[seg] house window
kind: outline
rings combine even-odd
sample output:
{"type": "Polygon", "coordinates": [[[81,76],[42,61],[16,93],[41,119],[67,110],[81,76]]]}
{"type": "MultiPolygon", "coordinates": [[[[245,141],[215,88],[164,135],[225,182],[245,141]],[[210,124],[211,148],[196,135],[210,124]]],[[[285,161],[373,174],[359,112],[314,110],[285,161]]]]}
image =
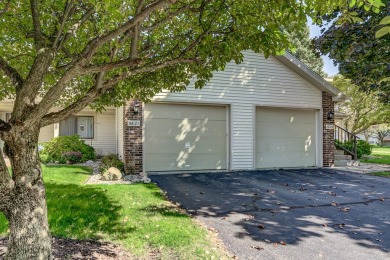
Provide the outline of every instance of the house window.
{"type": "Polygon", "coordinates": [[[92,116],[73,116],[75,117],[71,117],[66,120],[60,122],[59,125],[59,135],[62,136],[68,136],[77,134],[78,135],[83,139],[93,139],[94,137],[94,117],[92,116]]]}

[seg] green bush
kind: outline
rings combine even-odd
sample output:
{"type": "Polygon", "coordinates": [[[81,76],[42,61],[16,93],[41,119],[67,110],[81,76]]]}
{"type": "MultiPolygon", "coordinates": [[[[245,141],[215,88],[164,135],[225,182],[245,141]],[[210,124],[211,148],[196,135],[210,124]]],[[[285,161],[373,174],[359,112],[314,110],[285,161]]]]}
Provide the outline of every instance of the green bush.
{"type": "Polygon", "coordinates": [[[101,162],[100,172],[104,172],[105,171],[111,167],[114,167],[118,169],[122,172],[124,172],[124,163],[120,160],[116,154],[109,154],[102,157],[101,162]]]}
{"type": "Polygon", "coordinates": [[[44,162],[54,162],[65,163],[68,159],[62,155],[68,152],[78,152],[82,154],[82,156],[79,162],[84,162],[89,160],[93,160],[96,158],[96,154],[94,148],[88,145],[77,135],[70,136],[59,136],[54,138],[50,141],[44,144],[41,153],[41,159],[46,158],[44,162]]]}
{"type": "MultiPolygon", "coordinates": [[[[371,148],[370,144],[366,141],[362,140],[357,140],[357,157],[360,158],[364,155],[370,155],[371,153],[371,148]]],[[[353,141],[344,142],[344,143],[337,141],[336,142],[336,146],[340,146],[345,148],[352,152],[353,152],[353,148],[354,146],[353,141]]]]}
{"type": "Polygon", "coordinates": [[[69,152],[66,152],[62,154],[62,158],[67,162],[73,163],[77,163],[81,162],[83,156],[81,152],[73,151],[69,152]]]}

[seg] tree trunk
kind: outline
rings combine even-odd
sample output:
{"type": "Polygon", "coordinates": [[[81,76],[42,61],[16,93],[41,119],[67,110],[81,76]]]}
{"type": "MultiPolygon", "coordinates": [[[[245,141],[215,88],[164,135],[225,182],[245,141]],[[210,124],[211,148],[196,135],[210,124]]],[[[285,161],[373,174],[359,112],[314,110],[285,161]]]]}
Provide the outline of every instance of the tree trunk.
{"type": "Polygon", "coordinates": [[[9,202],[5,206],[5,215],[9,222],[10,228],[9,243],[6,258],[12,260],[16,259],[20,260],[29,259],[51,259],[51,239],[49,231],[47,213],[46,196],[45,189],[42,177],[42,173],[37,150],[39,131],[39,126],[21,127],[16,127],[4,135],[5,145],[5,151],[11,162],[12,170],[12,178],[14,182],[9,202]]]}

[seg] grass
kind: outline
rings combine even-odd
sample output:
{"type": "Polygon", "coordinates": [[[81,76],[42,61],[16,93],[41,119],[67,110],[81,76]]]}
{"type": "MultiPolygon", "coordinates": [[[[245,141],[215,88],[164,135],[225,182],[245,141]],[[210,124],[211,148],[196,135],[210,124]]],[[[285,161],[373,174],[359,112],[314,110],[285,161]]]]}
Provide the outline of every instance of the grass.
{"type": "Polygon", "coordinates": [[[363,162],[368,163],[385,164],[390,165],[390,147],[383,147],[373,146],[372,148],[372,152],[371,156],[374,158],[360,160],[363,162]]]}
{"type": "MultiPolygon", "coordinates": [[[[56,237],[79,239],[100,239],[120,244],[130,251],[135,256],[147,258],[149,252],[158,253],[160,259],[197,259],[226,258],[225,252],[217,247],[215,240],[207,231],[165,199],[160,189],[154,184],[120,185],[82,185],[90,175],[90,169],[84,167],[66,166],[43,166],[44,180],[46,185],[49,223],[52,235],[56,237]]],[[[0,214],[0,234],[7,232],[8,226],[4,216],[0,214]]]]}

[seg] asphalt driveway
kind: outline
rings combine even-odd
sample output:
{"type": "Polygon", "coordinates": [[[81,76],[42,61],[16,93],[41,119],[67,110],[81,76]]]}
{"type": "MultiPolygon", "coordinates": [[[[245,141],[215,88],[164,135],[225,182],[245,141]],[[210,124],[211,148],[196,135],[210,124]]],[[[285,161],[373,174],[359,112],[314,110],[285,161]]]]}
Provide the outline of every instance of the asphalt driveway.
{"type": "Polygon", "coordinates": [[[150,175],[151,179],[166,191],[169,199],[179,204],[191,214],[219,233],[220,237],[231,252],[240,259],[390,259],[390,179],[327,169],[313,169],[309,170],[288,170],[212,173],[195,173],[164,175],[150,175]]]}

